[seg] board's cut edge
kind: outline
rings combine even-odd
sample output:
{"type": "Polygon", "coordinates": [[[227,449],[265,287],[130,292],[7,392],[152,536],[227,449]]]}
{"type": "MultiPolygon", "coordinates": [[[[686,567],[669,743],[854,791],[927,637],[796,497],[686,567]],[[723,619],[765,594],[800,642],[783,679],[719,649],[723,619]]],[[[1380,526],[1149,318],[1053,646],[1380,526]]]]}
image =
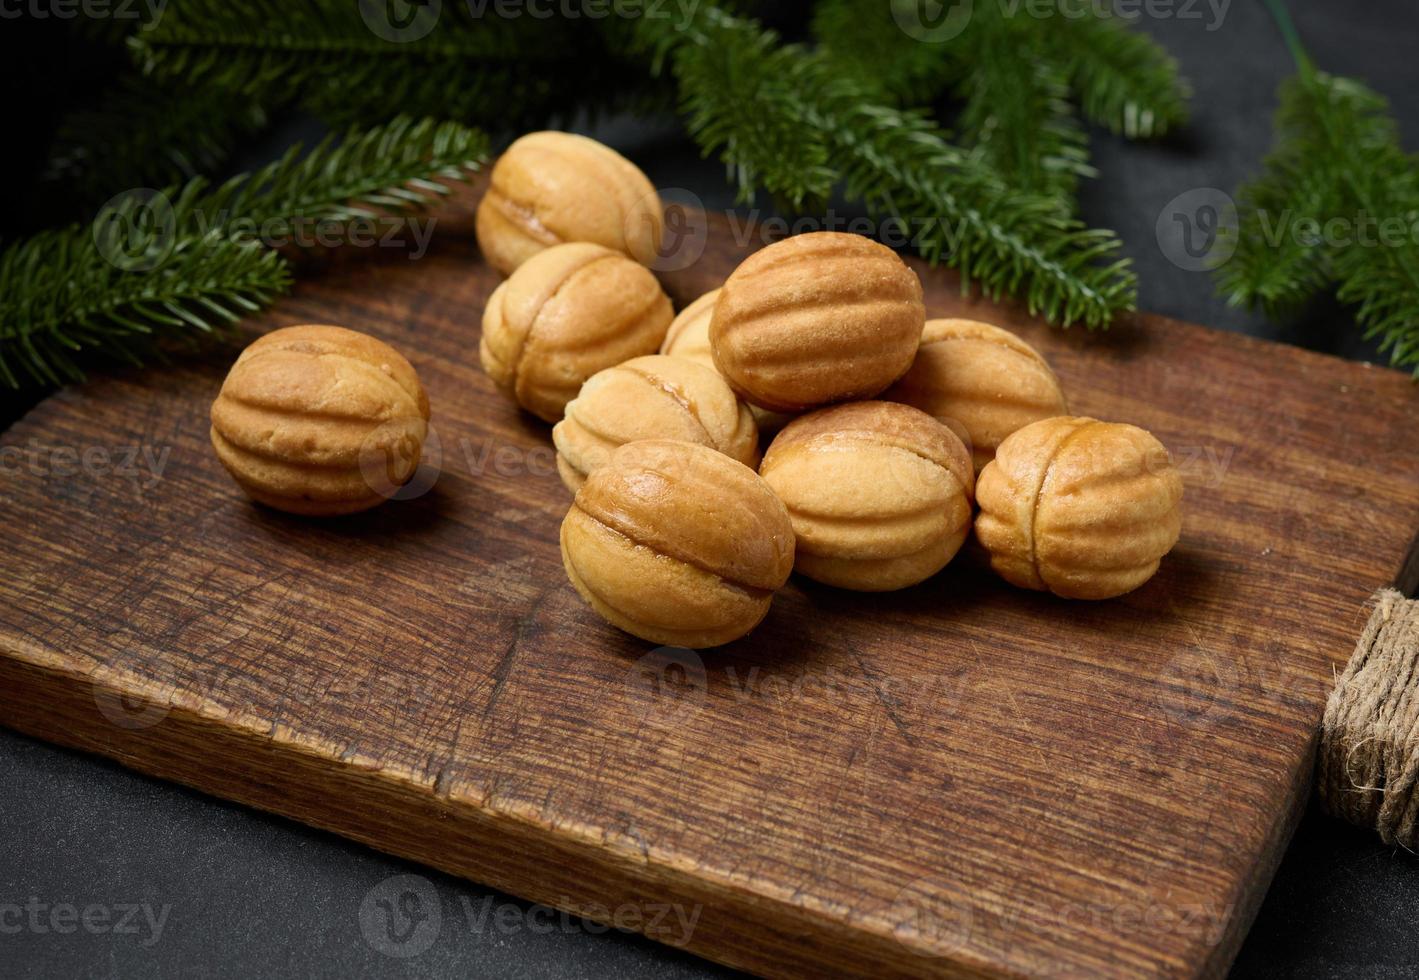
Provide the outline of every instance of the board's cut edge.
{"type": "MultiPolygon", "coordinates": [[[[371,847],[584,917],[597,901],[611,909],[646,903],[677,903],[699,912],[697,934],[711,939],[670,944],[729,966],[769,975],[802,975],[807,964],[830,976],[845,968],[884,977],[948,974],[971,977],[1008,977],[998,964],[958,949],[943,953],[873,927],[873,920],[849,921],[727,881],[635,857],[632,848],[617,849],[509,811],[442,794],[408,776],[380,768],[343,765],[339,757],[251,725],[169,704],[133,687],[108,687],[93,677],[63,666],[64,658],[50,653],[44,664],[6,646],[0,649],[0,722],[23,734],[108,758],[131,769],[346,837],[371,847]],[[361,783],[385,804],[362,809],[319,805],[320,784],[361,783]],[[538,851],[560,861],[569,886],[558,894],[546,890],[540,877],[519,872],[538,851]],[[99,698],[124,699],[126,711],[160,710],[160,724],[126,728],[103,716],[99,698]],[[591,881],[601,888],[600,897],[586,895],[591,881]]],[[[641,929],[650,938],[665,942],[667,937],[641,929]]]]}

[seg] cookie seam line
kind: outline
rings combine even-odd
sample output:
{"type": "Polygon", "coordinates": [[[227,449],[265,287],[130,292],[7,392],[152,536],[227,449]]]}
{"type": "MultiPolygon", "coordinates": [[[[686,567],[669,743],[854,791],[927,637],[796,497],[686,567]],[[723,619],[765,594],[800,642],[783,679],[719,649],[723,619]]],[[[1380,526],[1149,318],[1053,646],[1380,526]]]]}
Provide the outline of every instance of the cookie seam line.
{"type": "Polygon", "coordinates": [[[620,527],[575,503],[574,507],[596,523],[629,542],[635,547],[644,549],[654,555],[681,563],[718,579],[749,594],[757,596],[772,595],[776,590],[761,587],[740,581],[695,561],[665,553],[640,540],[620,527]]]}
{"type": "MultiPolygon", "coordinates": [[[[607,254],[596,254],[567,271],[560,281],[542,301],[519,342],[514,360],[513,389],[521,403],[525,392],[523,384],[525,379],[524,370],[527,348],[534,338],[545,309],[578,273],[598,262],[616,257],[619,253],[609,250],[607,254]]],[[[500,304],[505,316],[506,296],[500,304]]]]}
{"type": "MultiPolygon", "coordinates": [[[[887,442],[868,440],[871,444],[885,448],[902,450],[942,470],[947,474],[955,478],[968,498],[973,501],[974,495],[956,473],[948,467],[933,459],[909,447],[887,442]]],[[[847,451],[847,447],[815,447],[808,443],[798,443],[785,446],[784,452],[799,448],[803,451],[810,451],[816,449],[823,451],[847,451]]],[[[869,430],[839,430],[832,433],[834,435],[857,434],[858,433],[871,434],[869,430]]],[[[967,460],[967,466],[972,465],[967,460]]]]}
{"type": "Polygon", "coordinates": [[[1045,577],[1039,564],[1036,542],[1036,522],[1041,497],[1053,466],[1067,444],[1083,430],[1100,423],[1096,420],[1091,419],[1066,434],[1053,449],[1046,463],[1032,502],[1028,539],[1031,566],[1037,577],[1047,590],[1054,591],[1045,577]]]}
{"type": "Polygon", "coordinates": [[[567,239],[537,218],[535,208],[514,197],[504,190],[492,185],[485,197],[490,199],[491,206],[506,220],[533,239],[549,247],[566,243],[567,239]]]}
{"type": "Polygon", "coordinates": [[[931,347],[942,344],[968,341],[977,341],[986,343],[1014,353],[1023,355],[1034,363],[1045,368],[1053,373],[1044,357],[1023,341],[1020,342],[1028,349],[1023,351],[1007,343],[979,336],[948,336],[920,342],[919,348],[931,347]]]}
{"type": "MultiPolygon", "coordinates": [[[[340,350],[310,351],[300,350],[293,346],[276,343],[264,345],[254,351],[244,351],[233,366],[248,364],[269,353],[281,352],[298,354],[318,359],[335,357],[357,363],[371,369],[375,374],[391,383],[402,393],[410,398],[417,408],[419,401],[416,392],[405,387],[394,375],[392,371],[388,373],[382,370],[381,365],[349,352],[340,350]]],[[[408,364],[409,370],[414,371],[412,364],[408,364]]]]}
{"type": "Polygon", "coordinates": [[[706,445],[718,450],[720,447],[701,417],[697,407],[680,388],[661,376],[649,371],[623,363],[621,369],[640,377],[655,389],[665,394],[675,403],[682,408],[706,439],[706,445]]]}

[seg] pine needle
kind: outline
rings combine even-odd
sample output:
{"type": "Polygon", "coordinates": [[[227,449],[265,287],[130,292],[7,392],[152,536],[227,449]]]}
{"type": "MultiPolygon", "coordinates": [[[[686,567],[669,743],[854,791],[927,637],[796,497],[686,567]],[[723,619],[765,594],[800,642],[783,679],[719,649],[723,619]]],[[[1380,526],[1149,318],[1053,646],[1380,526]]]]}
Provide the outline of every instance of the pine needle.
{"type": "Polygon", "coordinates": [[[480,133],[457,124],[400,119],[366,132],[351,132],[342,141],[326,140],[303,156],[296,146],[279,161],[213,188],[200,176],[151,198],[123,195],[102,208],[94,222],[43,233],[0,252],[0,379],[13,388],[25,383],[55,384],[83,377],[81,361],[99,354],[139,363],[161,351],[161,344],[191,344],[220,333],[289,288],[289,267],[278,251],[246,238],[243,228],[289,228],[297,222],[343,221],[379,212],[405,214],[432,203],[446,188],[437,179],[461,179],[484,159],[487,144],[480,133]]]}

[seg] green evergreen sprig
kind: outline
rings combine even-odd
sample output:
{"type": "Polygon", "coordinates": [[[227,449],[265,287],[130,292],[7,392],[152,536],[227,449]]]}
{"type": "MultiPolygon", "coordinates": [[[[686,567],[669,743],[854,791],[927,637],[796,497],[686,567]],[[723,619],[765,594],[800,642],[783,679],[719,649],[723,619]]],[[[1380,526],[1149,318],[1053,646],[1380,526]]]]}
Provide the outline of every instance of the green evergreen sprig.
{"type": "Polygon", "coordinates": [[[358,3],[353,0],[246,0],[183,0],[128,41],[137,64],[146,74],[183,81],[186,85],[261,96],[274,89],[289,93],[300,105],[334,125],[371,124],[402,114],[459,120],[495,132],[513,132],[574,116],[579,111],[599,111],[653,101],[656,93],[639,91],[639,78],[603,55],[586,23],[553,17],[497,17],[489,9],[479,16],[468,4],[408,5],[413,18],[406,24],[380,20],[391,5],[358,3]]]}
{"type": "MultiPolygon", "coordinates": [[[[214,321],[229,322],[244,314],[256,311],[288,288],[291,274],[279,253],[255,245],[236,242],[218,233],[192,236],[177,244],[158,267],[145,274],[116,267],[108,253],[95,247],[91,227],[79,224],[69,228],[45,232],[0,255],[0,380],[13,389],[28,383],[54,384],[83,379],[81,360],[103,355],[136,364],[153,353],[153,343],[161,339],[191,341],[193,332],[211,333],[214,321]]],[[[133,222],[144,220],[134,209],[143,203],[135,198],[103,210],[100,221],[133,222]]]]}
{"type": "Polygon", "coordinates": [[[695,44],[658,45],[657,63],[666,56],[671,57],[681,96],[681,108],[689,134],[708,152],[718,152],[743,202],[751,201],[758,186],[796,209],[824,202],[832,188],[835,174],[828,164],[830,146],[826,132],[804,126],[803,92],[816,83],[816,66],[800,47],[783,47],[772,32],[743,29],[741,22],[726,18],[707,18],[695,44]]]}
{"type": "Polygon", "coordinates": [[[1046,29],[1039,34],[1048,56],[1064,70],[1085,118],[1131,139],[1158,137],[1185,123],[1190,87],[1180,73],[1176,62],[1156,41],[1129,28],[1120,18],[1110,15],[1071,16],[1066,14],[1045,19],[1046,29]]]}
{"type": "Polygon", "coordinates": [[[438,181],[463,179],[486,158],[487,144],[481,133],[458,124],[402,118],[380,127],[324,141],[304,155],[298,145],[272,164],[214,187],[199,177],[150,198],[139,195],[120,197],[103,208],[93,222],[44,233],[0,252],[0,379],[13,388],[25,382],[54,383],[82,378],[82,360],[102,354],[138,363],[165,343],[191,343],[216,333],[282,294],[291,282],[288,263],[277,250],[253,239],[251,229],[291,227],[298,222],[346,222],[356,218],[408,214],[430,205],[449,189],[438,181]]]}
{"type": "Polygon", "coordinates": [[[967,99],[958,120],[962,141],[978,150],[1011,187],[1052,197],[1066,213],[1074,211],[1078,180],[1097,175],[1088,162],[1088,139],[1068,100],[1068,75],[1046,57],[1046,44],[1030,19],[1008,18],[988,5],[973,20],[970,40],[976,56],[960,87],[967,99]]]}
{"type": "Polygon", "coordinates": [[[1062,213],[1053,198],[1017,192],[1005,186],[987,164],[949,144],[926,116],[867,104],[849,81],[823,83],[824,120],[833,123],[848,197],[863,201],[875,215],[891,217],[913,232],[912,244],[928,261],[948,263],[961,273],[964,290],[975,284],[994,299],[1010,293],[1024,300],[1029,310],[1063,327],[1079,321],[1091,328],[1106,327],[1116,315],[1135,309],[1137,281],[1114,233],[1088,227],[1062,213]]]}
{"type": "Polygon", "coordinates": [[[1271,5],[1298,66],[1298,74],[1283,82],[1275,129],[1275,144],[1258,177],[1239,189],[1235,250],[1216,272],[1217,285],[1233,305],[1263,308],[1271,317],[1282,317],[1333,285],[1341,302],[1355,303],[1357,320],[1397,367],[1412,368],[1419,377],[1419,159],[1402,151],[1397,125],[1384,98],[1359,82],[1317,71],[1306,53],[1282,5],[1271,5]]]}
{"type": "MultiPolygon", "coordinates": [[[[879,102],[880,92],[853,72],[840,72],[827,54],[778,44],[777,37],[754,22],[702,3],[689,29],[680,30],[653,19],[640,19],[635,46],[654,68],[670,63],[684,104],[698,121],[695,130],[706,153],[717,153],[750,174],[763,172],[758,157],[741,157],[741,146],[726,136],[740,131],[744,117],[756,119],[762,130],[822,143],[811,152],[823,159],[846,194],[910,235],[912,245],[931,261],[943,261],[959,269],[967,289],[973,283],[992,296],[1019,294],[1031,309],[1064,326],[1077,321],[1096,328],[1135,306],[1136,280],[1126,259],[1118,257],[1120,242],[1109,232],[1089,229],[1062,213],[1055,199],[1008,188],[990,161],[950,143],[927,115],[879,102]],[[724,46],[777,53],[779,76],[790,80],[783,88],[746,90],[731,104],[718,97],[734,80],[705,71],[683,72],[686,60],[703,67],[694,51],[724,46]],[[720,113],[709,126],[703,118],[712,111],[720,113]]],[[[822,188],[816,178],[781,173],[778,193],[806,200],[822,188]]]]}
{"type": "Polygon", "coordinates": [[[914,37],[897,22],[892,4],[871,0],[818,0],[813,23],[815,36],[836,67],[903,105],[927,105],[948,91],[966,102],[957,123],[962,143],[977,148],[1017,188],[1055,195],[1065,211],[1072,211],[1078,178],[1095,175],[1087,160],[1087,140],[1070,100],[1077,99],[1088,119],[1130,138],[1153,138],[1185,122],[1188,90],[1175,61],[1151,39],[1131,31],[1119,18],[1064,2],[1046,6],[976,3],[958,32],[940,40],[914,37]]]}
{"type": "Polygon", "coordinates": [[[924,43],[909,36],[893,18],[890,3],[877,0],[817,0],[810,27],[815,40],[839,72],[850,73],[861,84],[877,91],[879,100],[905,106],[926,106],[966,78],[969,70],[966,44],[924,43]]]}

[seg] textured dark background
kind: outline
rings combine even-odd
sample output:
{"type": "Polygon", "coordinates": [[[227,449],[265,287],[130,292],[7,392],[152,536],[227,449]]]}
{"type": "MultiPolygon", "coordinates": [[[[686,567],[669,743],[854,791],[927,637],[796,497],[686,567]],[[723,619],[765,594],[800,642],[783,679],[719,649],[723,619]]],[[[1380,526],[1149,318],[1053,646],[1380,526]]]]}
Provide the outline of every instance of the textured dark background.
{"type": "MultiPolygon", "coordinates": [[[[104,762],[0,731],[0,977],[280,977],[299,976],[682,977],[719,975],[728,972],[669,948],[541,912],[520,901],[389,858],[328,835],[134,774],[104,762]],[[400,874],[422,875],[438,893],[442,925],[428,950],[411,959],[392,959],[369,945],[359,926],[360,906],[379,883],[400,874]],[[28,924],[30,902],[42,907],[41,926],[54,905],[144,906],[164,922],[157,936],[140,915],[136,934],[37,931],[28,924]]],[[[1276,86],[1293,69],[1273,25],[1256,0],[1154,2],[1139,23],[1175,54],[1194,87],[1193,120],[1183,133],[1155,145],[1132,145],[1096,132],[1093,158],[1103,177],[1085,185],[1081,207],[1088,222],[1118,230],[1140,271],[1143,309],[1353,357],[1374,358],[1346,310],[1325,299],[1283,325],[1228,308],[1214,296],[1205,274],[1181,270],[1167,259],[1155,238],[1155,223],[1170,201],[1195,188],[1233,189],[1256,169],[1268,146],[1276,86]]],[[[1236,965],[1236,977],[1409,977],[1419,974],[1419,861],[1313,811],[1305,818],[1236,965]]],[[[1294,0],[1290,3],[1307,46],[1324,69],[1361,78],[1391,99],[1410,149],[1419,137],[1419,92],[1415,88],[1419,14],[1412,0],[1373,0],[1365,4],[1294,0]]],[[[28,58],[0,60],[11,109],[37,109],[4,161],[21,178],[42,156],[46,114],[72,97],[92,65],[72,63],[53,31],[43,25],[25,39],[28,58]]],[[[716,209],[733,204],[718,164],[702,161],[672,123],[617,120],[596,131],[644,167],[657,185],[716,209]]],[[[43,219],[44,201],[13,190],[25,184],[9,180],[3,228],[11,234],[43,219]]],[[[295,119],[275,138],[245,153],[256,162],[311,126],[295,119]]],[[[0,424],[6,425],[34,399],[9,397],[0,408],[0,424]]],[[[0,21],[0,41],[15,41],[17,26],[0,21]]]]}

